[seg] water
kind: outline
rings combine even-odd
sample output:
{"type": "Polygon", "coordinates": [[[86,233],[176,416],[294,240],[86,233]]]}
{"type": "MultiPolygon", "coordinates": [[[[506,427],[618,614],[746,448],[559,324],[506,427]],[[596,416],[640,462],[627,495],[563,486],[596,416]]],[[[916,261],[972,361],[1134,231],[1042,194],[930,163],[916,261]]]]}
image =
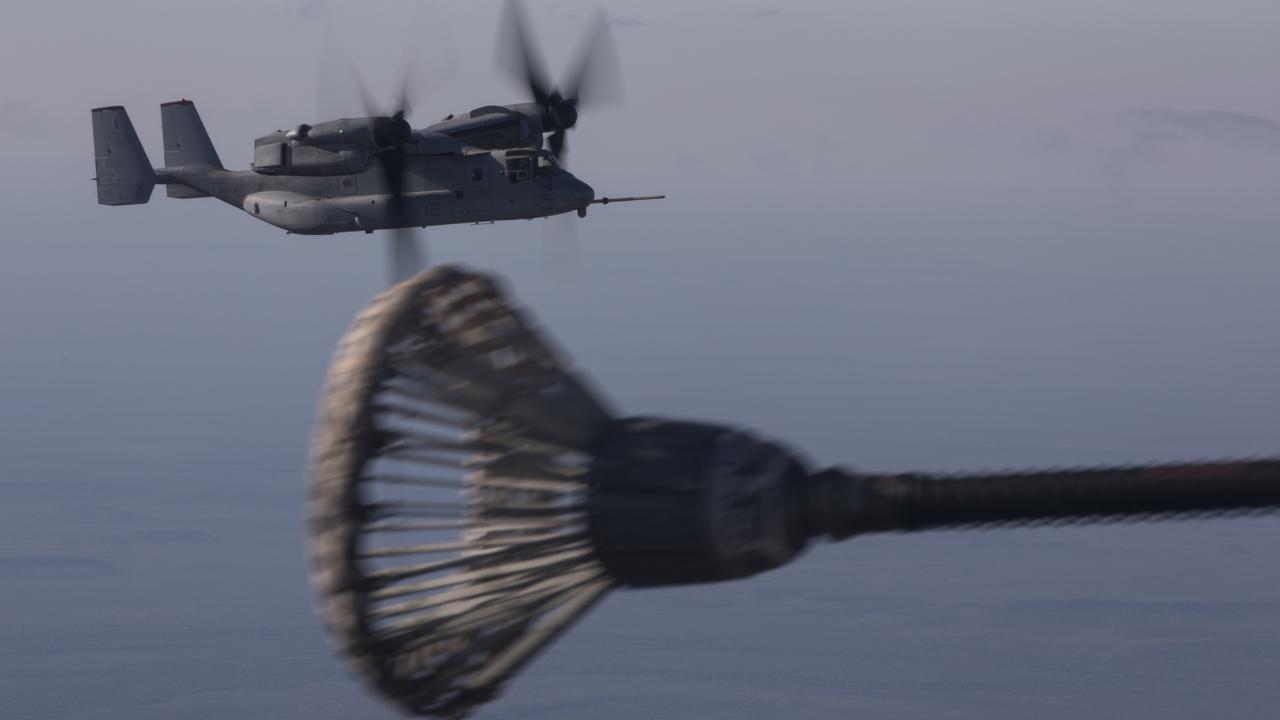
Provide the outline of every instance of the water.
{"type": "MultiPolygon", "coordinates": [[[[1120,207],[1087,199],[851,204],[849,208],[777,211],[709,196],[595,211],[581,227],[582,273],[547,272],[536,222],[437,231],[433,257],[496,270],[621,410],[737,422],[790,443],[817,463],[846,462],[869,470],[972,469],[1274,454],[1280,418],[1276,213],[1152,204],[1120,207]]],[[[47,199],[21,196],[0,272],[0,327],[4,327],[0,411],[0,717],[26,720],[396,717],[345,673],[312,614],[304,548],[305,455],[314,406],[330,351],[351,317],[382,283],[378,237],[289,238],[223,209],[160,200],[142,209],[74,208],[53,224],[36,220],[47,199]]],[[[788,568],[741,584],[615,593],[530,668],[483,716],[509,718],[675,718],[1097,716],[1258,717],[1280,705],[1280,578],[1269,556],[1280,535],[1273,518],[1152,525],[876,537],[815,549],[788,568]]]]}

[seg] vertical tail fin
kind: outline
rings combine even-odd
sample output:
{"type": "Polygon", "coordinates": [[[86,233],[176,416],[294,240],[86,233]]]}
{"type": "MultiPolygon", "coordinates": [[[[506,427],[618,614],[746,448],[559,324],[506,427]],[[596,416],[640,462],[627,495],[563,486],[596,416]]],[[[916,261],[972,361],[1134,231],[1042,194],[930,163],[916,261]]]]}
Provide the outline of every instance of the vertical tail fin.
{"type": "MultiPolygon", "coordinates": [[[[161,115],[166,167],[189,166],[207,166],[222,169],[222,164],[192,101],[183,100],[161,104],[161,115]]],[[[168,197],[183,198],[207,197],[208,194],[186,185],[168,184],[167,191],[168,197]]]]}
{"type": "Polygon", "coordinates": [[[148,202],[156,181],[155,174],[125,109],[121,106],[110,106],[92,109],[91,113],[93,130],[98,201],[102,205],[119,205],[140,204],[148,202]]]}

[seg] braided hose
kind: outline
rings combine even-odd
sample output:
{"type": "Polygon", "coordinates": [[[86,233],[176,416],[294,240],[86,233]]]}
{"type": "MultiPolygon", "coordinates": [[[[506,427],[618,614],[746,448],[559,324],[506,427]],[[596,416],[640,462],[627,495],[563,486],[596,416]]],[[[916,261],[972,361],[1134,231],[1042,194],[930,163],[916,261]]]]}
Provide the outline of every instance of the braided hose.
{"type": "Polygon", "coordinates": [[[903,532],[950,528],[1141,521],[1155,518],[1229,516],[1268,513],[1280,509],[1280,459],[964,475],[895,474],[887,475],[848,473],[835,467],[810,476],[813,486],[811,516],[815,521],[817,534],[828,534],[837,539],[870,532],[903,532]]]}

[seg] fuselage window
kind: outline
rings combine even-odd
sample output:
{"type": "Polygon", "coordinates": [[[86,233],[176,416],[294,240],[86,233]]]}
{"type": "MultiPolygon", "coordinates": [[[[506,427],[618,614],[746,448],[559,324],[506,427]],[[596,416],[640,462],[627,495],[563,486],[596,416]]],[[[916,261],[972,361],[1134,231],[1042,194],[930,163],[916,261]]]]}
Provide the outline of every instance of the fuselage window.
{"type": "Polygon", "coordinates": [[[349,177],[344,177],[342,181],[342,186],[345,188],[350,188],[352,185],[352,179],[349,177]]]}
{"type": "Polygon", "coordinates": [[[483,181],[483,168],[476,167],[471,169],[470,174],[470,179],[473,181],[483,181]]]}

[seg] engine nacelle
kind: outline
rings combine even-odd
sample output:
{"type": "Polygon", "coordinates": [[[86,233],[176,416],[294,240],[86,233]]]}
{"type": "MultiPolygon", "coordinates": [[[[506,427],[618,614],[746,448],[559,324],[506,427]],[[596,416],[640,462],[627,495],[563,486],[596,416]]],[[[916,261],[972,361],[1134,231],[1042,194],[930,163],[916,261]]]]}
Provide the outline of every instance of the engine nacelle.
{"type": "Polygon", "coordinates": [[[462,153],[462,143],[447,134],[426,130],[415,133],[402,118],[392,116],[344,119],[310,125],[302,124],[287,131],[280,131],[256,138],[252,168],[256,173],[268,175],[328,176],[360,173],[366,169],[375,154],[392,146],[402,146],[409,155],[445,155],[462,153]]]}
{"type": "Polygon", "coordinates": [[[541,111],[536,104],[528,103],[505,106],[485,106],[461,114],[451,115],[426,129],[448,135],[471,147],[493,150],[520,147],[542,147],[543,124],[541,111]]]}
{"type": "Polygon", "coordinates": [[[413,141],[413,131],[402,117],[384,117],[347,118],[314,124],[302,124],[286,132],[279,131],[255,139],[253,169],[260,174],[322,176],[358,173],[367,167],[373,154],[380,149],[413,141]]]}
{"type": "Polygon", "coordinates": [[[288,133],[276,133],[258,138],[255,142],[252,169],[259,174],[277,175],[327,176],[360,173],[368,166],[373,149],[359,146],[320,146],[286,137],[295,130],[288,133]]]}
{"type": "Polygon", "coordinates": [[[284,134],[292,142],[327,148],[346,147],[381,148],[408,142],[412,139],[412,129],[403,118],[392,116],[375,116],[377,117],[346,118],[318,123],[313,125],[303,124],[284,134]]]}

